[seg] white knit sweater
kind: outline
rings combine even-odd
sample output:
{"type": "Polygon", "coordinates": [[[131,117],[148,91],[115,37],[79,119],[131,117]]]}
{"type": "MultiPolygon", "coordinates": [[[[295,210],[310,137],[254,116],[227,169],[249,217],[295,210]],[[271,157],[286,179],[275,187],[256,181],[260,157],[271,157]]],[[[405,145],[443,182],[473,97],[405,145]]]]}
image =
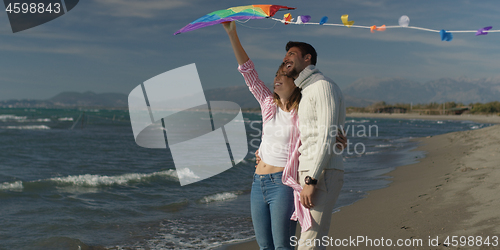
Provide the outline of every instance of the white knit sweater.
{"type": "Polygon", "coordinates": [[[303,70],[295,81],[295,84],[302,89],[302,98],[300,102],[298,111],[300,138],[302,144],[299,149],[300,154],[299,161],[299,171],[308,171],[308,175],[315,179],[320,177],[322,170],[327,169],[335,169],[344,170],[341,149],[335,148],[336,136],[336,129],[345,125],[345,112],[344,99],[340,88],[330,79],[326,77],[311,64],[303,70]]]}

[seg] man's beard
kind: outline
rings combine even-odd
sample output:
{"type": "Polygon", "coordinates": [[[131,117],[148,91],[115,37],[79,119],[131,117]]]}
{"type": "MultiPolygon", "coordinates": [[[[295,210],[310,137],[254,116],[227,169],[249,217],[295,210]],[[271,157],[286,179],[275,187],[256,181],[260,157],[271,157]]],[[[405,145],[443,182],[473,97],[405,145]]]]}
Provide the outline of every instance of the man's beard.
{"type": "Polygon", "coordinates": [[[294,80],[299,76],[300,72],[295,68],[294,67],[291,71],[286,74],[286,76],[294,79],[294,80]]]}

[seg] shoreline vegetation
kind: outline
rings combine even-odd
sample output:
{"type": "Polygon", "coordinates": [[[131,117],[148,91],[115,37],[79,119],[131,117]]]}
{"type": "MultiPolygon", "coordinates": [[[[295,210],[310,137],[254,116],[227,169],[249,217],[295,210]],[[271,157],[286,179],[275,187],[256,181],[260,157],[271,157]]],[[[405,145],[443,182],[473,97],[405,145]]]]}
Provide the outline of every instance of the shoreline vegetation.
{"type": "Polygon", "coordinates": [[[500,124],[500,115],[494,114],[473,114],[451,115],[423,115],[408,113],[391,113],[393,114],[385,113],[350,113],[345,116],[348,118],[372,118],[395,119],[409,119],[432,120],[443,120],[466,121],[472,121],[480,123],[500,124]]]}
{"type": "Polygon", "coordinates": [[[378,102],[366,107],[358,108],[360,107],[347,107],[347,113],[405,113],[420,114],[435,115],[437,114],[442,115],[481,114],[495,114],[500,115],[500,103],[499,101],[484,103],[472,103],[465,105],[462,103],[450,102],[440,103],[434,102],[426,104],[398,103],[392,104],[388,104],[382,101],[383,102],[378,102]]]}

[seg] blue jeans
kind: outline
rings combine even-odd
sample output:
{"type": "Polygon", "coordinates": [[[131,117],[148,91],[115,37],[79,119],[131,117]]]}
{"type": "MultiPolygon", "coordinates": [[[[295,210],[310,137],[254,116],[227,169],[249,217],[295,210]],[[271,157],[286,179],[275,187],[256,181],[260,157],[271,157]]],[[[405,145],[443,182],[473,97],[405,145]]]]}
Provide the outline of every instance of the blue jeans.
{"type": "Polygon", "coordinates": [[[269,174],[263,175],[254,174],[254,179],[251,192],[251,212],[253,224],[257,242],[261,250],[271,250],[294,249],[290,244],[290,237],[295,235],[296,221],[289,220],[294,210],[294,205],[293,188],[282,184],[282,172],[269,174]]]}

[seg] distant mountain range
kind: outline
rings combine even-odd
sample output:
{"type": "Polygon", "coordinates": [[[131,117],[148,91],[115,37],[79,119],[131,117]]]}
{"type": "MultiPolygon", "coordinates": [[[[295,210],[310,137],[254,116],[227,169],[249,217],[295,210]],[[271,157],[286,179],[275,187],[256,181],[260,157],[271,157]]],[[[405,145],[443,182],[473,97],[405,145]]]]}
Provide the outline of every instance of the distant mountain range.
{"type": "MultiPolygon", "coordinates": [[[[377,78],[372,77],[361,79],[350,84],[342,90],[345,98],[346,107],[366,107],[378,101],[384,101],[388,103],[425,103],[436,102],[440,103],[449,101],[460,102],[466,104],[479,102],[483,103],[500,100],[500,78],[493,78],[472,80],[465,77],[455,78],[443,78],[438,80],[421,83],[402,78],[377,78]]],[[[7,107],[97,107],[126,108],[128,104],[128,95],[119,93],[107,93],[97,94],[89,91],[84,93],[72,92],[64,92],[46,100],[16,100],[0,101],[0,106],[7,107]]],[[[205,96],[208,101],[231,101],[237,103],[243,108],[259,108],[258,103],[245,85],[239,86],[205,90],[205,96]]]]}
{"type": "Polygon", "coordinates": [[[465,77],[455,78],[444,78],[437,80],[421,83],[401,78],[372,78],[364,78],[352,83],[343,89],[343,94],[347,96],[356,96],[357,98],[384,101],[388,103],[425,103],[436,102],[441,103],[450,101],[459,102],[466,104],[479,102],[484,103],[500,100],[500,78],[477,79],[473,80],[465,77]]]}
{"type": "Polygon", "coordinates": [[[47,100],[32,100],[28,99],[20,100],[14,100],[0,101],[0,106],[9,107],[45,107],[49,108],[56,107],[98,107],[121,108],[127,107],[128,103],[128,99],[127,95],[119,93],[105,93],[99,94],[89,91],[84,93],[74,92],[63,92],[47,100]]]}

